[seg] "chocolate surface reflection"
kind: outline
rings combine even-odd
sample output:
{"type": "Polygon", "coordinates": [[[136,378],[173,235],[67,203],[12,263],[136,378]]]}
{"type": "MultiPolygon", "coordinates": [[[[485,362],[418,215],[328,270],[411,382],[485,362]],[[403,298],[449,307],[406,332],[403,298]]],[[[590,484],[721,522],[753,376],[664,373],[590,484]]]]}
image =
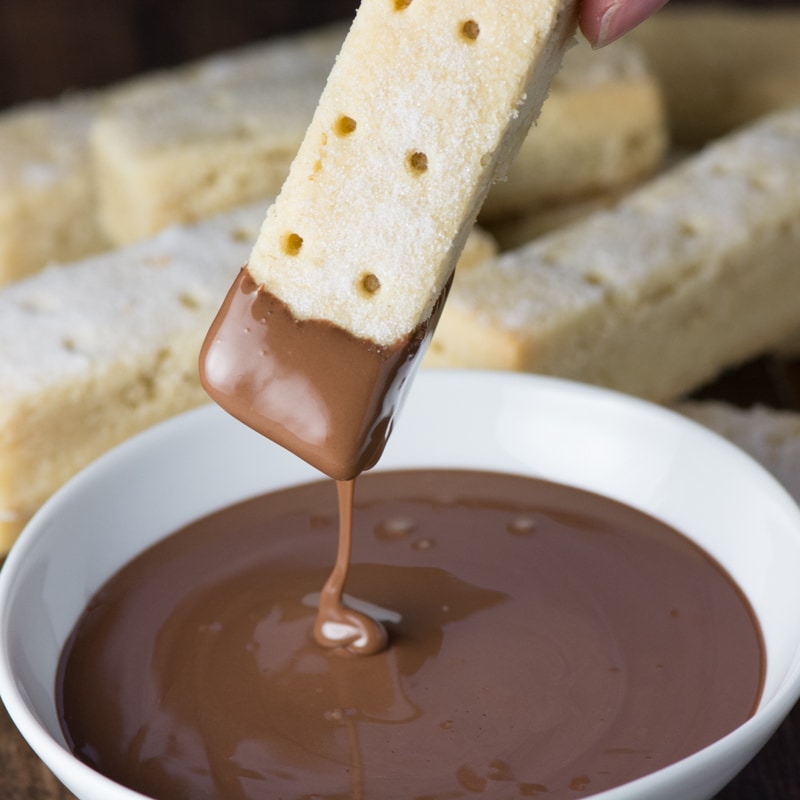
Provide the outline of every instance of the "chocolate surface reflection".
{"type": "Polygon", "coordinates": [[[364,474],[357,484],[354,546],[346,602],[383,620],[390,647],[375,655],[355,657],[320,647],[312,638],[317,599],[335,557],[337,518],[336,490],[330,481],[284,491],[221,512],[160,543],[124,569],[93,600],[65,652],[59,676],[59,707],[69,743],[81,758],[119,781],[153,797],[250,799],[357,798],[367,800],[586,796],[669,764],[722,736],[750,716],[760,691],[763,669],[760,637],[747,604],[726,576],[689,542],[654,520],[606,499],[531,479],[456,471],[364,474]]]}

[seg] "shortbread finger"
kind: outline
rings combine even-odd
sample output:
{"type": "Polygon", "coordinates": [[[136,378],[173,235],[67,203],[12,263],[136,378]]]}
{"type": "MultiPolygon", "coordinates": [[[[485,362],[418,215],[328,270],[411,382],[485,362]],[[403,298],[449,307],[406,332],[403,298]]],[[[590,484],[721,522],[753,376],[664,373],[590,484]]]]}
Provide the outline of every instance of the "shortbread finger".
{"type": "Polygon", "coordinates": [[[361,5],[280,196],[269,211],[242,278],[234,285],[207,339],[202,359],[204,382],[211,396],[230,412],[335,479],[350,479],[377,461],[391,429],[393,413],[400,404],[435,323],[461,249],[493,177],[509,163],[539,110],[575,30],[576,4],[570,0],[484,0],[442,3],[431,0],[366,0],[361,5]]]}
{"type": "Polygon", "coordinates": [[[102,249],[107,245],[96,221],[96,205],[89,153],[88,136],[100,102],[98,95],[87,94],[67,97],[57,100],[32,104],[0,114],[0,285],[19,279],[40,269],[51,261],[76,259],[102,249]]]}
{"type": "Polygon", "coordinates": [[[652,71],[662,85],[673,139],[680,146],[698,146],[768,113],[800,103],[800,9],[789,7],[741,8],[728,3],[693,2],[670,4],[625,37],[643,48],[652,71]]]}
{"type": "Polygon", "coordinates": [[[671,400],[711,379],[723,368],[741,362],[783,339],[800,321],[800,271],[797,266],[800,236],[800,115],[800,109],[777,114],[720,141],[629,195],[612,209],[600,212],[458,276],[429,354],[428,364],[523,370],[555,375],[608,386],[659,401],[671,400]]]}
{"type": "Polygon", "coordinates": [[[219,298],[247,255],[265,208],[260,206],[188,229],[170,229],[151,241],[72,264],[55,266],[0,290],[0,548],[5,549],[33,511],[67,478],[114,444],[169,415],[207,400],[196,376],[197,353],[219,298]]]}
{"type": "MultiPolygon", "coordinates": [[[[260,203],[190,227],[169,229],[151,240],[81,261],[53,267],[0,290],[0,557],[38,506],[80,468],[115,444],[154,423],[208,400],[196,374],[199,349],[222,295],[246,259],[263,218],[265,204],[260,203]]],[[[497,252],[491,237],[475,229],[469,239],[458,264],[466,271],[497,252]]]]}
{"type": "Polygon", "coordinates": [[[676,404],[675,409],[726,438],[741,448],[758,461],[777,478],[796,500],[800,504],[800,413],[795,411],[779,410],[760,405],[745,409],[735,407],[722,401],[684,401],[676,404]]]}
{"type": "Polygon", "coordinates": [[[493,186],[480,213],[482,224],[488,224],[515,215],[536,213],[554,205],[559,206],[621,191],[650,176],[661,166],[668,146],[667,122],[661,88],[648,66],[641,49],[628,39],[624,38],[595,52],[584,39],[565,56],[563,68],[554,79],[552,90],[533,131],[526,139],[505,177],[493,186]]]}
{"type": "Polygon", "coordinates": [[[327,76],[346,33],[346,25],[338,23],[301,34],[282,37],[208,58],[182,68],[144,76],[127,89],[116,91],[93,128],[91,145],[100,201],[100,215],[104,232],[117,244],[129,243],[152,235],[168,225],[194,221],[241,205],[277,194],[314,111],[327,76]]]}

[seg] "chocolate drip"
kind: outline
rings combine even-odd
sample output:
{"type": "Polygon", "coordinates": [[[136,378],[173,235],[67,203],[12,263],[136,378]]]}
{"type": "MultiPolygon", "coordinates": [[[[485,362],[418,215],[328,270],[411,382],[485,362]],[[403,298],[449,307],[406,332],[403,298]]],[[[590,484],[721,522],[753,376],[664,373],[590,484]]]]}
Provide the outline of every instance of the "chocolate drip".
{"type": "Polygon", "coordinates": [[[355,485],[355,480],[337,482],[337,489],[339,512],[339,536],[336,562],[333,570],[322,590],[314,632],[316,641],[324,647],[342,648],[356,655],[370,655],[383,650],[387,643],[387,631],[380,621],[369,615],[358,611],[346,605],[343,600],[344,590],[349,573],[353,538],[353,505],[355,485]]]}

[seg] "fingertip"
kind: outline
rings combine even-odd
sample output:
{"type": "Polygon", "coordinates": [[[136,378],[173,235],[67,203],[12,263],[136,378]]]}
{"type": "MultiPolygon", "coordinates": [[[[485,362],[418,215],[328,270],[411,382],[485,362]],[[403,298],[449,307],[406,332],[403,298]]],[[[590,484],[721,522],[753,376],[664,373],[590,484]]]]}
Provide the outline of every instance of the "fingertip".
{"type": "Polygon", "coordinates": [[[579,15],[579,26],[583,35],[590,44],[594,47],[599,47],[598,42],[600,38],[601,26],[605,5],[602,11],[595,9],[590,3],[583,3],[579,15]]]}
{"type": "Polygon", "coordinates": [[[585,0],[579,19],[581,31],[594,48],[598,49],[612,43],[630,31],[664,6],[668,0],[585,0]]]}

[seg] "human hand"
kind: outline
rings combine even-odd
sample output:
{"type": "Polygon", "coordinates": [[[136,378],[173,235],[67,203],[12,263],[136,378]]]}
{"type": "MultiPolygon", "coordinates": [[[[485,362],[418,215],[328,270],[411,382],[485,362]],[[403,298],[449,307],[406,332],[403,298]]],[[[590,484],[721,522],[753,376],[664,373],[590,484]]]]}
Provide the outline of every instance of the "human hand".
{"type": "Polygon", "coordinates": [[[579,16],[580,28],[590,43],[596,48],[606,45],[619,38],[666,4],[667,0],[582,0],[579,16]]]}

